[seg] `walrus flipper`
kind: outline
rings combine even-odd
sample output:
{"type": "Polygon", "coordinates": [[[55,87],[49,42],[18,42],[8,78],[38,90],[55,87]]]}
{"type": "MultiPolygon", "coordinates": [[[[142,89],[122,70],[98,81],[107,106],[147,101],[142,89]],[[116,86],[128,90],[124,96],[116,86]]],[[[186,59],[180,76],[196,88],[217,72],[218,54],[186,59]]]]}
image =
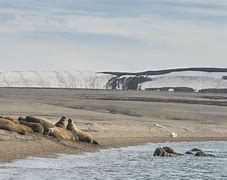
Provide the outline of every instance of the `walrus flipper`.
{"type": "Polygon", "coordinates": [[[94,144],[98,145],[99,143],[95,140],[93,140],[93,144],[94,144]]]}

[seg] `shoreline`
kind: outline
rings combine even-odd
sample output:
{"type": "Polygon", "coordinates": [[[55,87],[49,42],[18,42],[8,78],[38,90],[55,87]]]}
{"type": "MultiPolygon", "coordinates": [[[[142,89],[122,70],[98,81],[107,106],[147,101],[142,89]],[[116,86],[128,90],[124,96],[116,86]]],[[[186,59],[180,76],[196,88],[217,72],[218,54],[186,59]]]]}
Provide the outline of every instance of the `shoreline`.
{"type": "Polygon", "coordinates": [[[177,138],[163,137],[142,137],[134,138],[136,137],[121,138],[119,141],[119,138],[102,138],[98,139],[101,145],[96,145],[85,143],[75,143],[67,141],[57,141],[53,139],[48,139],[43,137],[39,137],[39,138],[35,140],[17,141],[16,142],[12,141],[0,141],[1,148],[0,151],[0,164],[13,162],[21,159],[25,159],[29,157],[36,157],[45,158],[52,157],[54,158],[58,156],[58,154],[73,155],[77,155],[85,153],[92,153],[97,152],[101,150],[115,148],[119,148],[123,147],[144,145],[150,143],[155,143],[160,144],[158,143],[175,142],[188,142],[223,141],[227,141],[227,137],[181,137],[177,138]],[[17,146],[17,148],[14,147],[17,146]]]}
{"type": "Polygon", "coordinates": [[[130,91],[107,91],[99,90],[39,89],[30,89],[0,88],[0,115],[17,117],[22,116],[36,116],[46,118],[50,122],[54,124],[63,116],[73,119],[80,129],[94,136],[101,146],[84,143],[75,143],[64,141],[57,141],[48,137],[36,134],[21,135],[0,130],[0,163],[12,161],[26,158],[30,156],[36,156],[40,157],[53,156],[56,154],[78,154],[86,152],[96,152],[101,149],[114,148],[139,145],[149,143],[203,141],[227,141],[227,106],[216,106],[213,102],[218,102],[227,101],[227,96],[222,94],[204,94],[168,92],[130,91]],[[172,133],[176,133],[178,137],[174,138],[170,137],[172,133]],[[204,101],[210,101],[211,105],[204,105],[204,101]],[[190,104],[193,100],[197,104],[190,104]],[[159,102],[150,102],[155,99],[159,102]],[[179,99],[182,103],[176,103],[179,99]]]}

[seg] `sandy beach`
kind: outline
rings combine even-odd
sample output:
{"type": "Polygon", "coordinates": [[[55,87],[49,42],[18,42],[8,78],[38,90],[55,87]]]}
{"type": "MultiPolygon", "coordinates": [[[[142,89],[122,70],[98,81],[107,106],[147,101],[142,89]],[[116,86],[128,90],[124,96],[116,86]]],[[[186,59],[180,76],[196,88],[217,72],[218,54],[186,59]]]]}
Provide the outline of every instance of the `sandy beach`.
{"type": "Polygon", "coordinates": [[[58,141],[50,137],[34,134],[22,135],[2,130],[0,130],[0,162],[6,162],[33,156],[41,157],[64,153],[69,154],[76,154],[86,152],[94,152],[104,148],[118,147],[136,145],[151,142],[182,141],[198,141],[227,140],[227,94],[221,94],[182,93],[166,92],[136,91],[116,91],[94,90],[62,89],[34,89],[12,88],[0,88],[0,115],[11,116],[24,116],[28,115],[44,117],[53,123],[60,119],[63,115],[74,120],[81,129],[95,136],[100,145],[95,145],[84,143],[75,143],[64,141],[58,141]],[[178,137],[174,139],[170,137],[171,132],[177,133],[178,137]]]}

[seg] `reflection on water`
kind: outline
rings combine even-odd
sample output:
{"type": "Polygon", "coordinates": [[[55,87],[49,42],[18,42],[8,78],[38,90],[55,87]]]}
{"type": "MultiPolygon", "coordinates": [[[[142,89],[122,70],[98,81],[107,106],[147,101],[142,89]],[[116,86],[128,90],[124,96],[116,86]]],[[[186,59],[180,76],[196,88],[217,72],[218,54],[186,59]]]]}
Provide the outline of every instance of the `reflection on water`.
{"type": "Polygon", "coordinates": [[[60,180],[71,179],[119,179],[119,180],[126,179],[175,179],[227,179],[227,142],[193,142],[191,143],[170,143],[150,144],[148,145],[105,150],[95,153],[91,153],[80,155],[61,155],[57,158],[29,158],[25,160],[20,160],[12,163],[2,164],[0,166],[0,180],[16,180],[20,179],[27,180],[34,179],[51,180],[56,179],[60,180]],[[204,149],[217,156],[216,158],[208,157],[195,157],[191,155],[187,155],[178,157],[152,157],[153,151],[157,146],[169,146],[174,148],[178,152],[184,152],[194,147],[204,149]]]}

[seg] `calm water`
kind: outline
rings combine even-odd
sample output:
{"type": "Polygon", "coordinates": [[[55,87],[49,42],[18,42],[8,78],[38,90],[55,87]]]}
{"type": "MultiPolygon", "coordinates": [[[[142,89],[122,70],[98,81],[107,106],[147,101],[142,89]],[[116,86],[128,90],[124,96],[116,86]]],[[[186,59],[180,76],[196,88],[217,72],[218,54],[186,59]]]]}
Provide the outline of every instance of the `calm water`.
{"type": "Polygon", "coordinates": [[[142,146],[130,147],[115,149],[105,150],[95,153],[91,153],[80,155],[61,155],[57,158],[29,158],[25,160],[20,160],[12,163],[0,164],[0,180],[19,180],[21,179],[26,180],[34,179],[32,180],[40,179],[44,180],[63,179],[61,180],[70,179],[106,179],[104,180],[113,179],[117,179],[121,180],[126,179],[164,179],[162,180],[171,179],[223,179],[227,180],[227,142],[193,142],[191,143],[170,143],[150,144],[142,146]],[[213,158],[209,157],[194,157],[191,155],[187,155],[179,157],[152,157],[153,150],[158,146],[169,146],[174,148],[178,152],[184,152],[194,147],[197,147],[208,151],[218,157],[213,158]]]}

